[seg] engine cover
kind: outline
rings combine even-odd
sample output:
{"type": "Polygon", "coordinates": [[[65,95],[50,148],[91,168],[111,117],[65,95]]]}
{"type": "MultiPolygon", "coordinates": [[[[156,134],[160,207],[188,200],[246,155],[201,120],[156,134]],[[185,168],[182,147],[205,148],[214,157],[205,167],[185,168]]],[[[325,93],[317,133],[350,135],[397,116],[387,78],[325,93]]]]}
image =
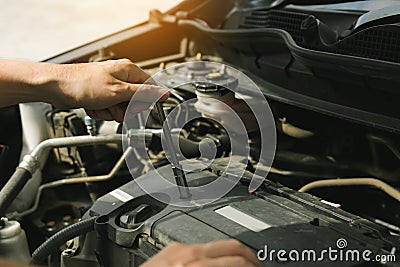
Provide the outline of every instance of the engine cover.
{"type": "MultiPolygon", "coordinates": [[[[224,197],[209,204],[188,208],[178,207],[168,203],[168,195],[163,192],[154,192],[148,195],[133,180],[97,200],[85,217],[98,216],[95,227],[96,231],[80,238],[79,245],[74,244],[75,250],[64,251],[62,258],[62,267],[79,266],[138,266],[169,243],[175,241],[186,243],[203,243],[221,239],[234,238],[239,240],[254,251],[266,266],[281,266],[282,258],[277,256],[277,250],[286,250],[287,266],[302,265],[306,261],[312,261],[322,266],[354,266],[362,262],[361,253],[367,250],[371,251],[370,256],[381,253],[389,253],[393,245],[385,238],[390,236],[385,229],[366,220],[324,203],[319,199],[310,195],[298,192],[266,180],[261,188],[253,194],[249,194],[247,189],[248,181],[246,176],[251,174],[246,172],[240,183],[224,197]],[[360,254],[360,261],[347,261],[343,256],[347,250],[357,250],[360,254]],[[289,259],[288,254],[292,250],[299,251],[297,260],[289,259]],[[327,254],[331,250],[338,257],[333,261],[327,254]],[[308,259],[302,258],[302,254],[307,254],[308,259]],[[310,252],[312,247],[314,252],[310,252]]],[[[190,186],[197,186],[208,183],[217,177],[216,173],[222,170],[226,159],[217,159],[213,163],[212,167],[198,172],[188,173],[187,178],[190,186]]],[[[167,165],[156,170],[165,177],[173,178],[171,166],[167,165]]],[[[136,179],[154,179],[153,171],[136,179]]]]}

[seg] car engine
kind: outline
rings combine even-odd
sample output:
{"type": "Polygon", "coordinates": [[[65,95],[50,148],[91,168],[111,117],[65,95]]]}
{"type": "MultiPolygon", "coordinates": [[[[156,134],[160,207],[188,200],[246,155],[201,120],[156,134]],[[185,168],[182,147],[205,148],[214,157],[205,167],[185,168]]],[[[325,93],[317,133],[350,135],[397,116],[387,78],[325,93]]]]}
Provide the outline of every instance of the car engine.
{"type": "Polygon", "coordinates": [[[151,11],[148,21],[51,58],[47,62],[62,64],[92,62],[118,58],[129,58],[152,76],[152,83],[169,88],[170,96],[164,103],[147,106],[143,112],[134,111],[138,103],[133,100],[127,107],[124,123],[97,121],[87,116],[83,110],[60,110],[43,103],[31,103],[5,108],[1,111],[0,150],[1,204],[0,255],[19,261],[54,267],[107,266],[138,266],[171,242],[203,243],[234,237],[253,250],[269,266],[303,266],[305,261],[283,261],[276,255],[267,257],[266,249],[316,250],[316,256],[325,249],[371,251],[371,255],[386,255],[386,261],[370,263],[360,258],[349,261],[307,256],[318,266],[398,266],[400,243],[400,181],[398,164],[400,160],[400,122],[398,98],[400,52],[399,7],[388,0],[382,7],[375,1],[367,1],[363,10],[339,1],[245,1],[187,0],[165,13],[151,11]]]}

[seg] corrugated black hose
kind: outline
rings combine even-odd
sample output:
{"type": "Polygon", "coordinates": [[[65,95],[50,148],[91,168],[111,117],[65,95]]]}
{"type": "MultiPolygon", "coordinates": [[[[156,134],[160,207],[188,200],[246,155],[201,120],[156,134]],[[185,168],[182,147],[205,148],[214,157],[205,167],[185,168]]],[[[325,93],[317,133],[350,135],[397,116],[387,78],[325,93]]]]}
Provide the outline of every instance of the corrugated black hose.
{"type": "Polygon", "coordinates": [[[60,246],[64,244],[68,241],[78,236],[89,232],[94,230],[95,221],[98,217],[91,217],[91,218],[83,220],[72,225],[60,231],[52,236],[41,245],[33,252],[32,257],[30,264],[35,265],[39,265],[45,263],[48,256],[57,251],[60,246]]]}

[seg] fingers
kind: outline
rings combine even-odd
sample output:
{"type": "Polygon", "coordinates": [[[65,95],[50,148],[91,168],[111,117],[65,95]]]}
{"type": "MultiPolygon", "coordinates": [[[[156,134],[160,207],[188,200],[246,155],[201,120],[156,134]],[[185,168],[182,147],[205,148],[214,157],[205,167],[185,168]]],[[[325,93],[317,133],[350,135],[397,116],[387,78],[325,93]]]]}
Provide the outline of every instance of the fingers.
{"type": "Polygon", "coordinates": [[[122,59],[115,61],[118,63],[123,65],[127,72],[127,77],[116,77],[128,87],[123,94],[119,95],[122,97],[122,101],[129,101],[130,99],[135,93],[140,95],[137,99],[138,101],[149,102],[156,102],[161,97],[161,101],[168,99],[168,89],[160,87],[155,85],[150,76],[139,67],[127,59],[122,59]]]}
{"type": "MultiPolygon", "coordinates": [[[[129,104],[129,102],[123,102],[119,104],[108,108],[108,110],[111,114],[114,120],[121,123],[124,121],[125,115],[126,114],[128,114],[128,120],[129,118],[133,118],[141,111],[149,109],[152,105],[152,103],[136,102],[138,103],[129,104]]],[[[129,121],[125,121],[126,123],[129,121]]]]}
{"type": "Polygon", "coordinates": [[[244,258],[239,256],[225,256],[227,257],[211,258],[204,259],[194,262],[185,265],[185,267],[229,267],[233,266],[238,267],[255,267],[257,266],[250,262],[244,258]]]}
{"type": "Polygon", "coordinates": [[[110,113],[113,119],[118,122],[123,122],[124,117],[125,113],[125,109],[118,105],[115,105],[110,107],[109,106],[108,110],[110,113]]]}
{"type": "MultiPolygon", "coordinates": [[[[125,58],[125,59],[112,60],[106,61],[106,64],[110,63],[111,64],[120,64],[121,68],[124,69],[124,70],[127,75],[124,77],[116,77],[119,79],[126,82],[131,83],[144,83],[149,80],[150,76],[149,74],[148,74],[130,60],[125,58]]],[[[118,73],[117,76],[119,76],[118,73]]]]}
{"type": "Polygon", "coordinates": [[[141,111],[142,111],[149,108],[152,104],[151,103],[147,103],[139,102],[133,105],[130,105],[128,110],[128,102],[124,102],[117,105],[112,106],[106,109],[96,110],[85,109],[87,115],[94,119],[99,120],[107,120],[109,121],[114,120],[120,123],[124,122],[125,115],[126,113],[130,115],[131,117],[132,118],[141,111]]]}
{"type": "Polygon", "coordinates": [[[96,120],[104,120],[109,121],[114,120],[121,123],[124,119],[125,109],[118,105],[116,105],[109,108],[100,110],[85,110],[87,114],[87,115],[96,120]]]}
{"type": "Polygon", "coordinates": [[[128,59],[119,59],[117,60],[109,60],[97,63],[103,66],[107,72],[113,76],[118,80],[130,83],[145,83],[150,77],[149,75],[131,61],[128,59]]]}
{"type": "Polygon", "coordinates": [[[251,251],[236,240],[225,240],[204,244],[189,245],[178,243],[172,243],[170,244],[160,252],[154,256],[142,266],[147,267],[165,266],[172,267],[180,266],[191,267],[229,267],[233,266],[242,267],[258,267],[262,265],[251,251]]]}
{"type": "Polygon", "coordinates": [[[115,120],[119,122],[123,122],[126,110],[129,104],[129,108],[128,112],[134,116],[136,114],[151,107],[154,102],[166,100],[169,96],[168,90],[162,87],[149,85],[128,84],[128,89],[123,92],[116,95],[112,105],[105,108],[99,109],[86,109],[88,115],[94,119],[103,120],[115,120]],[[134,101],[131,103],[127,102],[129,101],[134,101]]]}
{"type": "MultiPolygon", "coordinates": [[[[114,120],[121,123],[124,121],[125,113],[129,115],[128,119],[133,118],[140,112],[149,109],[152,105],[152,103],[140,102],[136,102],[129,105],[129,102],[123,102],[116,105],[109,107],[105,109],[97,110],[85,109],[87,115],[94,119],[99,120],[114,120]]],[[[124,122],[129,123],[129,120],[124,122]]]]}
{"type": "Polygon", "coordinates": [[[154,103],[166,100],[169,96],[168,89],[159,86],[148,84],[141,84],[149,81],[150,76],[137,66],[127,59],[121,59],[119,60],[112,60],[100,63],[98,63],[102,66],[99,81],[102,76],[112,76],[111,80],[107,79],[103,81],[103,85],[98,86],[101,89],[89,93],[90,99],[84,99],[86,104],[85,106],[89,111],[91,117],[108,120],[112,118],[122,123],[126,108],[119,104],[131,101],[134,101],[130,105],[131,112],[136,113],[150,107],[150,105],[143,105],[143,103],[154,103]]]}
{"type": "Polygon", "coordinates": [[[114,120],[114,119],[111,113],[108,109],[94,110],[89,110],[85,109],[86,113],[92,118],[96,120],[107,120],[109,121],[114,120]]]}
{"type": "Polygon", "coordinates": [[[144,83],[149,80],[150,76],[139,67],[131,62],[129,59],[129,64],[127,61],[128,67],[128,76],[126,80],[126,82],[131,83],[144,83]]]}
{"type": "MultiPolygon", "coordinates": [[[[0,266],[5,267],[25,267],[29,266],[27,265],[20,263],[12,261],[10,261],[6,259],[1,259],[0,257],[0,266]]],[[[29,265],[30,266],[32,267],[33,266],[29,265]]]]}
{"type": "Polygon", "coordinates": [[[133,101],[141,102],[154,103],[158,101],[162,101],[166,100],[169,96],[168,89],[158,86],[143,84],[133,84],[125,83],[126,87],[125,90],[120,93],[118,97],[119,102],[130,101],[134,95],[133,101]]]}
{"type": "Polygon", "coordinates": [[[209,258],[214,258],[228,256],[236,256],[241,257],[249,261],[255,266],[260,266],[260,263],[254,253],[248,248],[238,241],[234,239],[230,239],[228,240],[223,240],[209,243],[205,245],[204,250],[205,256],[209,258]]]}

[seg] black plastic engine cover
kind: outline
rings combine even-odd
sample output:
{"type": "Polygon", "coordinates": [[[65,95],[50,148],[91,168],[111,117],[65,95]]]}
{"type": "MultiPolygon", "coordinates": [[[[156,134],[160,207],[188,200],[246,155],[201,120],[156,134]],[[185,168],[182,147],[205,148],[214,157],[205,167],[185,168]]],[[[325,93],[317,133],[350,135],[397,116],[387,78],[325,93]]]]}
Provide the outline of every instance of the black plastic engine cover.
{"type": "MultiPolygon", "coordinates": [[[[346,242],[342,250],[357,250],[361,253],[366,250],[372,251],[371,258],[376,254],[388,254],[395,246],[399,250],[399,240],[394,238],[383,228],[364,219],[323,203],[317,198],[307,194],[297,192],[266,180],[261,188],[254,194],[248,194],[246,174],[240,183],[224,197],[207,205],[189,208],[176,207],[168,204],[168,196],[162,192],[153,192],[167,203],[156,200],[142,191],[135,181],[130,182],[99,199],[92,207],[86,216],[100,216],[96,224],[97,238],[86,238],[83,251],[87,251],[89,247],[93,247],[104,266],[137,266],[153,255],[170,242],[175,241],[186,243],[203,243],[221,239],[236,238],[264,258],[265,250],[269,253],[264,262],[265,266],[279,266],[283,263],[287,266],[301,266],[310,262],[300,261],[292,261],[282,262],[277,256],[277,250],[295,250],[299,251],[312,250],[316,252],[315,261],[312,254],[310,261],[317,266],[355,266],[363,263],[362,257],[359,261],[347,261],[339,259],[339,240],[346,242]],[[135,227],[128,229],[119,223],[121,215],[144,204],[149,205],[154,215],[141,223],[137,223],[135,227]],[[331,261],[327,254],[323,255],[322,250],[336,249],[338,257],[336,261],[331,261]],[[276,252],[271,254],[272,249],[276,252]]],[[[190,187],[208,183],[216,178],[215,169],[186,174],[190,187]]],[[[163,176],[173,178],[170,165],[157,169],[163,176]]],[[[136,179],[154,179],[154,173],[150,172],[136,179]]],[[[214,163],[220,167],[223,159],[217,159],[214,163]]],[[[67,256],[71,259],[80,255],[67,256]]]]}

